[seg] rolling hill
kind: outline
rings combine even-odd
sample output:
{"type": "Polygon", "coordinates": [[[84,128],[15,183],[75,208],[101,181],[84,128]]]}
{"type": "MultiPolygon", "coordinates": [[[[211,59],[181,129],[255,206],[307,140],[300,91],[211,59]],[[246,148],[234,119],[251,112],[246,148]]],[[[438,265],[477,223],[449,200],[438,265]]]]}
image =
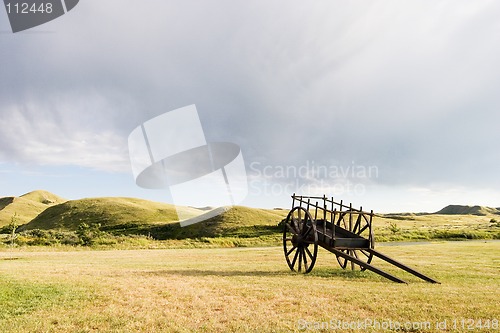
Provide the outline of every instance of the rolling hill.
{"type": "MultiPolygon", "coordinates": [[[[243,207],[238,206],[222,210],[221,214],[204,221],[182,228],[179,223],[174,205],[131,198],[90,198],[78,200],[68,201],[48,208],[31,221],[20,227],[18,231],[37,229],[48,230],[52,229],[68,231],[75,231],[82,222],[90,225],[100,223],[100,230],[116,234],[135,234],[150,235],[157,239],[232,236],[241,236],[246,237],[262,235],[274,230],[287,212],[243,207]]],[[[183,209],[193,216],[198,215],[203,211],[193,208],[184,207],[183,209]]]]}
{"type": "MultiPolygon", "coordinates": [[[[203,208],[182,207],[184,214],[194,219],[178,222],[176,209],[174,205],[133,198],[112,197],[90,198],[69,201],[45,191],[34,191],[18,197],[8,197],[0,198],[0,227],[8,225],[15,213],[20,232],[35,229],[48,230],[75,231],[83,223],[90,225],[99,225],[100,230],[115,235],[149,235],[156,239],[179,239],[209,237],[233,237],[242,238],[268,236],[276,237],[281,231],[277,225],[287,214],[289,210],[252,208],[240,206],[218,208],[217,215],[203,208]],[[189,224],[189,222],[198,222],[184,227],[180,224],[189,224]],[[207,214],[204,219],[198,215],[207,214]]],[[[374,223],[379,236],[396,219],[399,228],[418,228],[420,233],[444,224],[449,229],[471,230],[478,227],[494,232],[495,225],[493,217],[500,214],[500,209],[480,206],[470,206],[450,205],[433,214],[422,213],[416,214],[384,214],[374,223]]]]}
{"type": "MultiPolygon", "coordinates": [[[[67,200],[46,191],[34,191],[18,197],[8,197],[0,198],[0,227],[9,224],[15,212],[20,232],[35,229],[48,230],[75,231],[81,223],[92,225],[99,224],[101,230],[116,234],[134,234],[151,235],[156,238],[181,238],[231,236],[251,237],[274,232],[278,223],[286,216],[288,211],[260,209],[239,206],[220,209],[217,215],[200,222],[181,228],[177,216],[177,211],[174,205],[133,198],[108,197],[98,198],[88,198],[76,200],[67,200]]],[[[207,212],[206,208],[181,207],[185,216],[194,217],[207,212]]]]}
{"type": "Polygon", "coordinates": [[[470,215],[485,216],[491,214],[500,214],[500,210],[498,208],[494,208],[482,206],[478,206],[452,205],[448,205],[439,211],[433,214],[446,215],[470,215]]]}
{"type": "Polygon", "coordinates": [[[197,237],[256,237],[271,234],[282,229],[277,224],[285,217],[288,211],[263,209],[253,208],[241,206],[235,206],[226,209],[219,215],[210,218],[204,221],[181,228],[179,223],[167,225],[159,225],[152,228],[147,232],[156,238],[160,239],[171,238],[175,238],[179,239],[197,237]]]}
{"type": "Polygon", "coordinates": [[[130,198],[122,198],[115,197],[111,198],[90,198],[68,201],[48,208],[42,212],[32,220],[20,228],[20,230],[41,229],[57,229],[71,231],[75,231],[82,222],[91,225],[99,223],[104,230],[109,229],[116,228],[120,226],[166,223],[170,223],[177,220],[177,214],[174,206],[169,204],[153,202],[145,200],[130,198]]]}
{"type": "Polygon", "coordinates": [[[30,192],[19,197],[6,197],[0,198],[0,227],[2,227],[9,224],[14,216],[18,225],[27,223],[51,206],[65,202],[67,200],[46,191],[39,190],[30,192]]]}

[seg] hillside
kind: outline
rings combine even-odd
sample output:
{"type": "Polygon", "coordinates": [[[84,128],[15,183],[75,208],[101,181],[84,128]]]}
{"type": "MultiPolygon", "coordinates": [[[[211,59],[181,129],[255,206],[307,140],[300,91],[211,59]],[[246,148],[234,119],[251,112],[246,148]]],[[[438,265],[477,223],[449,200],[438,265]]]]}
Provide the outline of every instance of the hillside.
{"type": "Polygon", "coordinates": [[[496,208],[480,206],[449,205],[439,211],[433,214],[450,215],[470,215],[485,216],[491,214],[500,214],[500,210],[496,208]]]}
{"type": "MultiPolygon", "coordinates": [[[[275,232],[276,226],[286,215],[286,211],[259,209],[244,207],[234,207],[223,210],[221,214],[204,221],[182,228],[177,220],[177,213],[174,205],[131,198],[92,198],[68,201],[48,208],[42,212],[30,222],[20,227],[19,231],[37,229],[47,230],[52,229],[71,231],[75,231],[82,222],[90,225],[100,223],[100,229],[114,234],[135,234],[150,235],[158,239],[233,236],[251,237],[275,232]]],[[[183,207],[184,212],[192,216],[199,215],[200,209],[183,207]]]]}
{"type": "Polygon", "coordinates": [[[66,200],[49,192],[38,190],[23,195],[19,197],[6,197],[0,198],[0,227],[4,226],[9,224],[14,216],[16,217],[16,221],[18,225],[27,223],[33,219],[46,209],[52,206],[66,201],[66,200]]]}
{"type": "Polygon", "coordinates": [[[227,209],[219,215],[198,223],[181,228],[178,223],[167,225],[161,225],[151,228],[148,232],[156,238],[160,239],[171,238],[178,238],[176,239],[199,237],[219,237],[223,236],[240,237],[256,237],[263,236],[278,232],[282,229],[276,225],[284,218],[288,212],[283,210],[274,210],[262,209],[239,206],[234,206],[227,209]]]}
{"type": "Polygon", "coordinates": [[[81,223],[86,223],[90,225],[100,223],[103,230],[121,226],[149,224],[153,223],[169,223],[177,220],[177,214],[174,206],[170,204],[160,203],[140,199],[128,198],[114,198],[90,198],[68,201],[48,208],[27,224],[21,227],[20,230],[41,229],[49,229],[76,230],[81,223]]]}
{"type": "MultiPolygon", "coordinates": [[[[37,190],[18,197],[8,197],[0,198],[0,227],[9,224],[15,213],[19,232],[36,229],[48,230],[75,231],[81,223],[85,223],[91,225],[100,224],[100,229],[117,235],[122,234],[134,234],[151,235],[156,238],[178,238],[236,236],[247,237],[258,236],[276,231],[276,225],[286,216],[287,212],[282,210],[271,210],[242,207],[223,208],[219,210],[220,214],[198,223],[182,228],[178,222],[176,209],[174,205],[133,198],[108,197],[102,198],[88,198],[69,201],[47,191],[37,190]]],[[[184,216],[196,217],[207,210],[188,207],[183,207],[184,216]]]]}

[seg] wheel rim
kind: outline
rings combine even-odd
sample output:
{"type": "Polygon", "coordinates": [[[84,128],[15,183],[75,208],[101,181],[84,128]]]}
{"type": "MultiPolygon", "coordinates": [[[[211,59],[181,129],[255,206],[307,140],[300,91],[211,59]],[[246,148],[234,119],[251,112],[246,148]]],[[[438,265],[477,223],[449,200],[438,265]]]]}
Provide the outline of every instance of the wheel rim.
{"type": "MultiPolygon", "coordinates": [[[[349,212],[344,212],[340,215],[336,225],[369,240],[369,246],[372,250],[374,247],[374,238],[372,229],[370,227],[368,218],[363,213],[349,212]]],[[[343,250],[339,250],[346,254],[356,258],[368,264],[370,264],[373,258],[373,254],[364,249],[345,249],[343,250]]],[[[341,268],[345,269],[358,270],[363,271],[367,269],[349,260],[337,255],[337,260],[341,268]]]]}
{"type": "Polygon", "coordinates": [[[285,221],[283,232],[283,245],[285,257],[290,270],[305,273],[309,273],[313,268],[315,264],[318,250],[318,237],[315,223],[307,210],[301,207],[294,207],[289,213],[285,221]]]}

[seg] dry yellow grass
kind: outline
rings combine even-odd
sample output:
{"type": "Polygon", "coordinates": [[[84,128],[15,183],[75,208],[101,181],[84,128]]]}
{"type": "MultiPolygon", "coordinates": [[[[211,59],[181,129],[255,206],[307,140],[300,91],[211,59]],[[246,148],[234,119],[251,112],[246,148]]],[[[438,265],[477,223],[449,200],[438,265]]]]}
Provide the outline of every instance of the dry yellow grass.
{"type": "MultiPolygon", "coordinates": [[[[82,251],[6,250],[0,253],[0,283],[13,299],[8,306],[20,308],[16,312],[0,304],[8,315],[0,316],[0,332],[279,332],[299,331],[306,323],[311,330],[317,325],[335,319],[343,322],[375,320],[381,323],[431,322],[433,332],[435,323],[447,320],[447,331],[460,332],[451,328],[453,320],[487,320],[500,319],[498,304],[500,279],[500,241],[423,243],[418,245],[390,244],[378,246],[379,250],[441,281],[441,285],[428,284],[391,268],[383,263],[375,261],[376,265],[387,269],[410,281],[409,285],[396,284],[369,272],[355,273],[340,270],[333,255],[320,250],[317,266],[310,275],[291,274],[286,264],[280,247],[264,248],[82,251]]],[[[483,332],[499,332],[490,327],[479,331],[483,332]]],[[[365,327],[369,331],[381,331],[375,327],[365,327]]]]}

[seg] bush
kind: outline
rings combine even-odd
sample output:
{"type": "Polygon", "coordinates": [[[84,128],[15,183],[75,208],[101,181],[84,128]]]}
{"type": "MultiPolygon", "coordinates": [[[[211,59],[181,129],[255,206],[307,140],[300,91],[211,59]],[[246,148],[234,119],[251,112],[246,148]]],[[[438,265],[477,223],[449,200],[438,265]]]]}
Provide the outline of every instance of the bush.
{"type": "Polygon", "coordinates": [[[70,245],[75,246],[80,244],[80,240],[78,236],[77,236],[75,232],[70,232],[54,231],[50,231],[51,236],[55,239],[61,244],[66,245],[70,245]]]}
{"type": "Polygon", "coordinates": [[[66,245],[76,246],[82,244],[79,238],[75,232],[61,232],[63,231],[48,230],[34,229],[21,232],[16,240],[16,244],[20,245],[39,246],[66,245]]]}
{"type": "Polygon", "coordinates": [[[401,231],[401,228],[398,227],[396,223],[392,222],[390,222],[388,227],[390,231],[394,234],[399,233],[397,232],[401,231]]]}
{"type": "Polygon", "coordinates": [[[81,223],[78,227],[76,234],[79,238],[82,245],[86,246],[90,246],[93,245],[96,239],[102,236],[102,233],[99,228],[102,225],[98,224],[89,225],[85,223],[81,223]]]}

